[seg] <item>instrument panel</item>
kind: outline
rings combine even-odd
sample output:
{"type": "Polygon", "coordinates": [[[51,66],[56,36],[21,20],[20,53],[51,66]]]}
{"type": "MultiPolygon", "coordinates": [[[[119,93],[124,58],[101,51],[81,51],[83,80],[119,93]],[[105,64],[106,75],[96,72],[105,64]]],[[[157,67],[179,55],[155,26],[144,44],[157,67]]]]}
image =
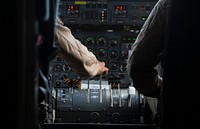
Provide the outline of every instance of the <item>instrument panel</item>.
{"type": "Polygon", "coordinates": [[[137,123],[144,123],[144,96],[139,93],[133,87],[132,82],[127,73],[127,61],[131,47],[135,40],[143,24],[147,18],[152,8],[156,4],[157,0],[82,0],[61,0],[60,3],[59,16],[65,25],[70,28],[73,35],[85,45],[88,49],[94,53],[99,60],[104,61],[109,69],[109,72],[107,76],[100,75],[90,79],[82,79],[67,65],[63,59],[56,55],[49,61],[48,76],[48,80],[50,88],[52,94],[49,98],[49,112],[52,112],[53,116],[53,122],[62,123],[118,123],[122,124],[137,123]]]}

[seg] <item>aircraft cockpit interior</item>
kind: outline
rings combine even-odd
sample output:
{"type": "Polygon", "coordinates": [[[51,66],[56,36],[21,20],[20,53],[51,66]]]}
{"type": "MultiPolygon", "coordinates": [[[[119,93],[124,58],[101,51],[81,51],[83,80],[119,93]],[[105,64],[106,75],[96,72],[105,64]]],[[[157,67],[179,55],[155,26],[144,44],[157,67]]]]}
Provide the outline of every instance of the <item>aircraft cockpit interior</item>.
{"type": "MultiPolygon", "coordinates": [[[[45,91],[45,99],[41,100],[40,104],[43,108],[39,113],[39,120],[44,123],[44,128],[47,129],[70,127],[76,127],[103,128],[100,126],[110,126],[116,128],[146,128],[151,129],[156,128],[155,124],[153,121],[153,115],[156,114],[156,108],[157,100],[154,98],[149,98],[141,94],[133,87],[132,82],[127,73],[127,61],[131,47],[134,42],[136,37],[154,5],[156,4],[157,0],[126,0],[122,1],[118,0],[60,0],[59,3],[58,14],[56,14],[68,28],[70,28],[72,35],[89,49],[89,51],[93,52],[100,61],[104,61],[109,70],[108,75],[99,75],[92,78],[82,78],[68,66],[65,60],[56,53],[57,47],[55,44],[54,39],[47,39],[39,48],[40,58],[42,65],[40,73],[42,82],[46,81],[46,87],[40,87],[41,94],[44,89],[45,91]],[[151,107],[147,104],[150,103],[151,107]]],[[[54,37],[45,31],[55,29],[46,27],[41,29],[41,31],[45,37],[54,37]]],[[[40,23],[45,26],[52,24],[49,22],[40,23]]],[[[51,3],[57,4],[55,0],[54,2],[51,3]]],[[[54,9],[52,13],[56,13],[54,9]]],[[[55,19],[55,14],[53,19],[55,19]]]]}
{"type": "MultiPolygon", "coordinates": [[[[193,116],[198,115],[195,109],[199,106],[195,106],[198,90],[192,90],[197,85],[197,76],[189,73],[195,72],[198,74],[197,58],[200,51],[189,52],[189,50],[198,49],[195,41],[197,34],[192,30],[198,27],[199,12],[190,7],[197,6],[192,2],[188,2],[188,6],[180,7],[172,6],[173,12],[171,17],[176,20],[170,22],[172,32],[168,28],[166,33],[170,38],[166,40],[171,42],[166,48],[173,53],[162,53],[169,61],[163,62],[169,65],[164,71],[161,63],[154,68],[160,77],[166,77],[162,84],[168,85],[163,88],[163,103],[159,103],[159,98],[147,96],[137,89],[134,84],[134,80],[130,77],[128,69],[128,60],[131,54],[136,41],[137,37],[143,29],[149,28],[142,28],[158,1],[163,0],[30,0],[20,0],[12,3],[8,2],[8,13],[12,20],[5,19],[10,23],[8,29],[13,28],[7,35],[13,35],[12,38],[8,38],[8,43],[19,41],[16,45],[13,43],[12,49],[9,43],[8,48],[15,54],[7,54],[8,59],[12,59],[17,58],[17,65],[13,59],[12,62],[13,66],[3,75],[10,81],[8,71],[12,71],[12,78],[15,85],[11,91],[8,86],[8,96],[12,95],[12,99],[6,101],[6,105],[13,104],[5,107],[6,112],[9,108],[9,121],[15,121],[17,129],[64,129],[75,128],[100,129],[104,128],[127,129],[166,129],[159,126],[160,123],[159,104],[163,104],[163,111],[168,119],[164,126],[169,128],[169,123],[176,124],[174,119],[180,118],[183,124],[195,122],[193,116]],[[103,62],[108,69],[108,74],[101,73],[91,77],[82,77],[79,73],[83,75],[89,75],[82,68],[88,68],[91,62],[73,60],[82,54],[73,55],[72,52],[77,51],[84,54],[92,55],[92,59],[96,59],[100,62],[103,62]],[[184,116],[180,110],[186,108],[191,108],[191,119],[181,119],[184,116]],[[66,49],[59,46],[58,40],[69,43],[73,46],[66,49]],[[63,30],[63,37],[56,37],[58,26],[63,30]],[[86,50],[86,53],[80,50],[80,46],[86,50]],[[185,87],[183,85],[191,85],[192,89],[185,87]],[[178,47],[181,47],[180,52],[176,52],[178,47]],[[195,96],[191,100],[183,95],[190,97],[195,96]],[[169,105],[176,103],[175,108],[169,105]],[[15,99],[16,103],[9,101],[15,99]],[[187,12],[194,11],[191,15],[187,12]],[[176,64],[179,65],[171,70],[176,64]],[[170,114],[171,110],[176,113],[170,114]],[[78,45],[71,43],[75,41],[78,45]],[[193,17],[193,24],[186,24],[192,22],[193,17]],[[184,25],[184,30],[180,25],[184,25]],[[179,90],[174,90],[174,86],[179,90]],[[188,37],[184,36],[187,32],[188,37]],[[67,34],[69,39],[65,37],[67,34]],[[62,56],[63,52],[66,56],[62,56]],[[190,74],[189,78],[186,74],[190,74]],[[188,94],[184,92],[188,90],[188,94]],[[190,70],[185,69],[190,67],[190,70]],[[187,44],[194,44],[190,46],[187,44]],[[184,63],[177,63],[183,61],[184,63]],[[178,104],[182,105],[180,108],[178,104]],[[180,57],[184,55],[184,58],[180,57]],[[192,81],[189,80],[196,79],[192,81]]],[[[161,21],[168,16],[159,16],[161,21]]],[[[190,112],[184,111],[187,116],[190,112]]],[[[184,0],[179,0],[181,5],[184,0]]],[[[156,11],[161,11],[159,7],[156,11]]],[[[157,42],[157,37],[153,37],[157,42]]],[[[155,47],[155,51],[160,51],[155,47]]],[[[152,56],[151,61],[155,60],[152,56]]],[[[153,51],[150,47],[149,51],[153,51]]]]}

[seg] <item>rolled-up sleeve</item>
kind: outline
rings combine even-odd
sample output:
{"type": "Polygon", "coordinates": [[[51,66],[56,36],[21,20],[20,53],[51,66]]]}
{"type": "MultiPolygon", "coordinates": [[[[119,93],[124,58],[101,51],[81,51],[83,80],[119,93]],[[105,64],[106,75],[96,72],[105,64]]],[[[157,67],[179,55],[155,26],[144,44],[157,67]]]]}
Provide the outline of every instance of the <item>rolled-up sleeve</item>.
{"type": "Polygon", "coordinates": [[[56,25],[55,34],[55,40],[56,44],[59,48],[59,54],[73,70],[74,71],[82,77],[93,77],[99,74],[100,72],[100,66],[96,57],[93,53],[88,50],[86,46],[85,46],[78,40],[72,35],[70,29],[65,26],[59,21],[58,22],[56,25]]]}

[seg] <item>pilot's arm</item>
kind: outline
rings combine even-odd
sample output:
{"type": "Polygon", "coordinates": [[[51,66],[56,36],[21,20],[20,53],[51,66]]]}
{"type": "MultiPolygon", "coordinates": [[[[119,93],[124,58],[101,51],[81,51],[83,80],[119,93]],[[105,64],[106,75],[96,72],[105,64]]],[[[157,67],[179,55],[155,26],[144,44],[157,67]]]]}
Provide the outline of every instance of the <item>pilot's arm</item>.
{"type": "Polygon", "coordinates": [[[103,62],[99,62],[94,54],[87,49],[87,47],[82,44],[81,43],[81,42],[74,37],[71,32],[70,29],[63,25],[62,21],[58,18],[57,21],[55,31],[55,41],[59,48],[60,49],[59,54],[76,73],[80,75],[80,77],[93,77],[95,76],[103,73],[106,74],[108,73],[108,68],[105,67],[105,63],[103,62]]]}

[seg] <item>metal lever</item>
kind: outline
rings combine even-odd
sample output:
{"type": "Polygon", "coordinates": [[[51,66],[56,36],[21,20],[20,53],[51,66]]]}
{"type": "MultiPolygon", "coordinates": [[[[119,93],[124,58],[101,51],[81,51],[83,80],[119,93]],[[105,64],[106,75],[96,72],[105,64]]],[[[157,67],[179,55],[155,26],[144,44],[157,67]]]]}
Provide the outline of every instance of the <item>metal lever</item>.
{"type": "Polygon", "coordinates": [[[122,100],[121,95],[121,91],[119,83],[117,84],[118,86],[118,90],[119,102],[119,107],[123,106],[122,105],[121,100],[122,100]]]}
{"type": "Polygon", "coordinates": [[[100,74],[100,103],[102,103],[103,96],[102,93],[102,74],[100,74]]]}
{"type": "MultiPolygon", "coordinates": [[[[113,99],[112,88],[111,88],[110,89],[110,107],[113,107],[113,99]]],[[[111,85],[110,83],[110,88],[111,86],[111,85]]]]}
{"type": "Polygon", "coordinates": [[[131,107],[132,103],[132,100],[131,102],[132,98],[132,97],[135,93],[134,87],[130,86],[129,89],[128,102],[128,107],[131,107]]]}
{"type": "Polygon", "coordinates": [[[90,83],[88,78],[88,82],[87,93],[87,102],[90,103],[90,89],[89,85],[90,83]]]}

